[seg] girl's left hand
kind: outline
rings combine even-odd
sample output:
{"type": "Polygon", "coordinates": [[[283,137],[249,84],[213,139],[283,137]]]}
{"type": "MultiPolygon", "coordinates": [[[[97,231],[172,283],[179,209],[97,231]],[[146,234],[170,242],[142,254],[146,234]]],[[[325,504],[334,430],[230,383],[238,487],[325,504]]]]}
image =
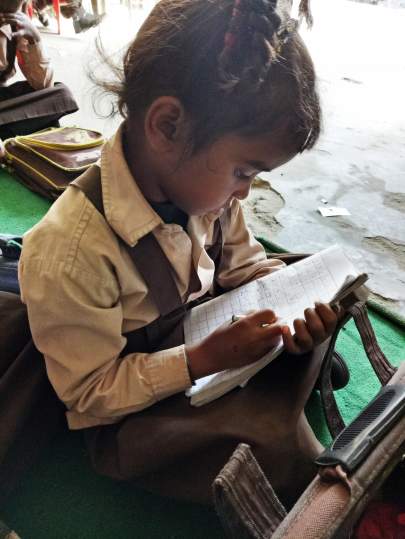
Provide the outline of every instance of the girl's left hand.
{"type": "Polygon", "coordinates": [[[294,320],[295,335],[292,335],[288,326],[284,326],[282,332],[282,336],[285,348],[289,353],[297,355],[308,352],[331,336],[336,327],[338,320],[343,316],[343,311],[339,309],[337,312],[328,304],[317,303],[314,308],[309,308],[304,311],[305,319],[298,319],[294,320]]]}
{"type": "Polygon", "coordinates": [[[0,26],[7,24],[11,25],[13,29],[12,38],[26,38],[31,45],[41,40],[39,32],[34,25],[31,20],[27,15],[22,12],[16,12],[14,13],[0,13],[0,26]]]}

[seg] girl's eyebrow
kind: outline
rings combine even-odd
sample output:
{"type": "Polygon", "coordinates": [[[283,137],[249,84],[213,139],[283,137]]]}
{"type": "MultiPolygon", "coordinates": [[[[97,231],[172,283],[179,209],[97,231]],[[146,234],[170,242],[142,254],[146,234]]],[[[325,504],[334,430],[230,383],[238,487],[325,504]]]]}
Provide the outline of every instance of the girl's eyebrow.
{"type": "Polygon", "coordinates": [[[266,172],[270,172],[270,168],[263,162],[261,161],[249,160],[245,162],[254,169],[262,171],[266,172]]]}

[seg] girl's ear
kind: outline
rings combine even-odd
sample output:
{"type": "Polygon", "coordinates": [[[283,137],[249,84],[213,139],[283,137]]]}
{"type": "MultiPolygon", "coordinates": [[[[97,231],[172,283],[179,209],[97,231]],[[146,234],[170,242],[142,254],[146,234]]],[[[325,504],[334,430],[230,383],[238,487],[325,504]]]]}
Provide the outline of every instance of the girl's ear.
{"type": "Polygon", "coordinates": [[[185,138],[185,116],[184,109],[181,103],[177,98],[170,96],[161,96],[152,102],[145,116],[144,124],[145,136],[151,148],[157,152],[171,153],[178,150],[181,143],[185,138]]]}

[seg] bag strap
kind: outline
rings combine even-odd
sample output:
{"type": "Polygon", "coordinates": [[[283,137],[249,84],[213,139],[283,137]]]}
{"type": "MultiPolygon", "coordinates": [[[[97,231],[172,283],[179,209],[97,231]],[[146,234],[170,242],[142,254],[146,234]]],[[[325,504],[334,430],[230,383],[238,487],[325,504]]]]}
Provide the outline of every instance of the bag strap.
{"type": "Polygon", "coordinates": [[[331,374],[334,351],[337,339],[341,328],[350,320],[351,316],[350,314],[346,314],[335,330],[329,342],[328,348],[324,357],[319,378],[320,382],[320,387],[319,387],[322,406],[324,411],[325,418],[329,431],[334,439],[345,426],[345,424],[338,407],[335,398],[331,380],[331,374]]]}
{"type": "Polygon", "coordinates": [[[365,351],[373,369],[382,385],[386,385],[397,370],[389,361],[379,346],[372,326],[368,317],[366,305],[360,302],[357,302],[349,308],[349,311],[352,315],[363,344],[365,351]]]}
{"type": "MultiPolygon", "coordinates": [[[[309,539],[347,539],[352,536],[352,529],[369,501],[382,485],[398,463],[402,460],[405,449],[405,415],[401,416],[391,426],[361,464],[351,473],[345,472],[339,464],[328,466],[318,473],[287,515],[268,481],[246,444],[240,444],[228,462],[214,481],[213,488],[215,506],[221,520],[230,537],[236,539],[295,539],[300,536],[309,539]]],[[[395,386],[405,385],[405,361],[387,384],[395,386]]]]}
{"type": "Polygon", "coordinates": [[[364,302],[357,301],[347,307],[348,314],[341,322],[335,332],[331,340],[325,357],[320,376],[320,394],[327,424],[333,439],[345,428],[345,423],[339,411],[333,391],[331,383],[331,378],[330,374],[332,365],[332,358],[335,344],[340,330],[352,316],[359,333],[366,353],[369,361],[381,384],[384,385],[391,379],[396,370],[391,364],[379,346],[373,329],[367,314],[367,308],[364,302]]]}
{"type": "Polygon", "coordinates": [[[286,516],[287,512],[275,493],[254,456],[248,444],[239,444],[230,459],[215,479],[213,485],[213,494],[216,511],[224,528],[230,537],[239,539],[264,538],[270,537],[275,531],[286,516]]]}
{"type": "MultiPolygon", "coordinates": [[[[351,474],[347,473],[339,466],[332,466],[323,470],[310,484],[271,539],[294,539],[301,536],[311,539],[323,539],[352,537],[351,532],[354,526],[367,504],[402,459],[405,448],[405,416],[402,416],[390,429],[379,442],[361,465],[351,474]]],[[[405,364],[403,362],[388,384],[405,385],[405,364]]]]}

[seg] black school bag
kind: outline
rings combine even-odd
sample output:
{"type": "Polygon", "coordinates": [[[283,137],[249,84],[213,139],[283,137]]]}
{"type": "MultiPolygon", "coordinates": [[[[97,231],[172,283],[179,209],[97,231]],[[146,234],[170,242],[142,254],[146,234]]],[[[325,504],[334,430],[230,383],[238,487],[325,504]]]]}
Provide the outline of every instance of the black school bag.
{"type": "Polygon", "coordinates": [[[31,336],[26,308],[20,299],[17,272],[17,267],[20,250],[19,244],[21,239],[2,235],[0,239],[1,252],[0,257],[0,504],[8,497],[24,472],[30,467],[53,436],[64,424],[64,409],[48,380],[42,355],[34,346],[31,336]]]}

